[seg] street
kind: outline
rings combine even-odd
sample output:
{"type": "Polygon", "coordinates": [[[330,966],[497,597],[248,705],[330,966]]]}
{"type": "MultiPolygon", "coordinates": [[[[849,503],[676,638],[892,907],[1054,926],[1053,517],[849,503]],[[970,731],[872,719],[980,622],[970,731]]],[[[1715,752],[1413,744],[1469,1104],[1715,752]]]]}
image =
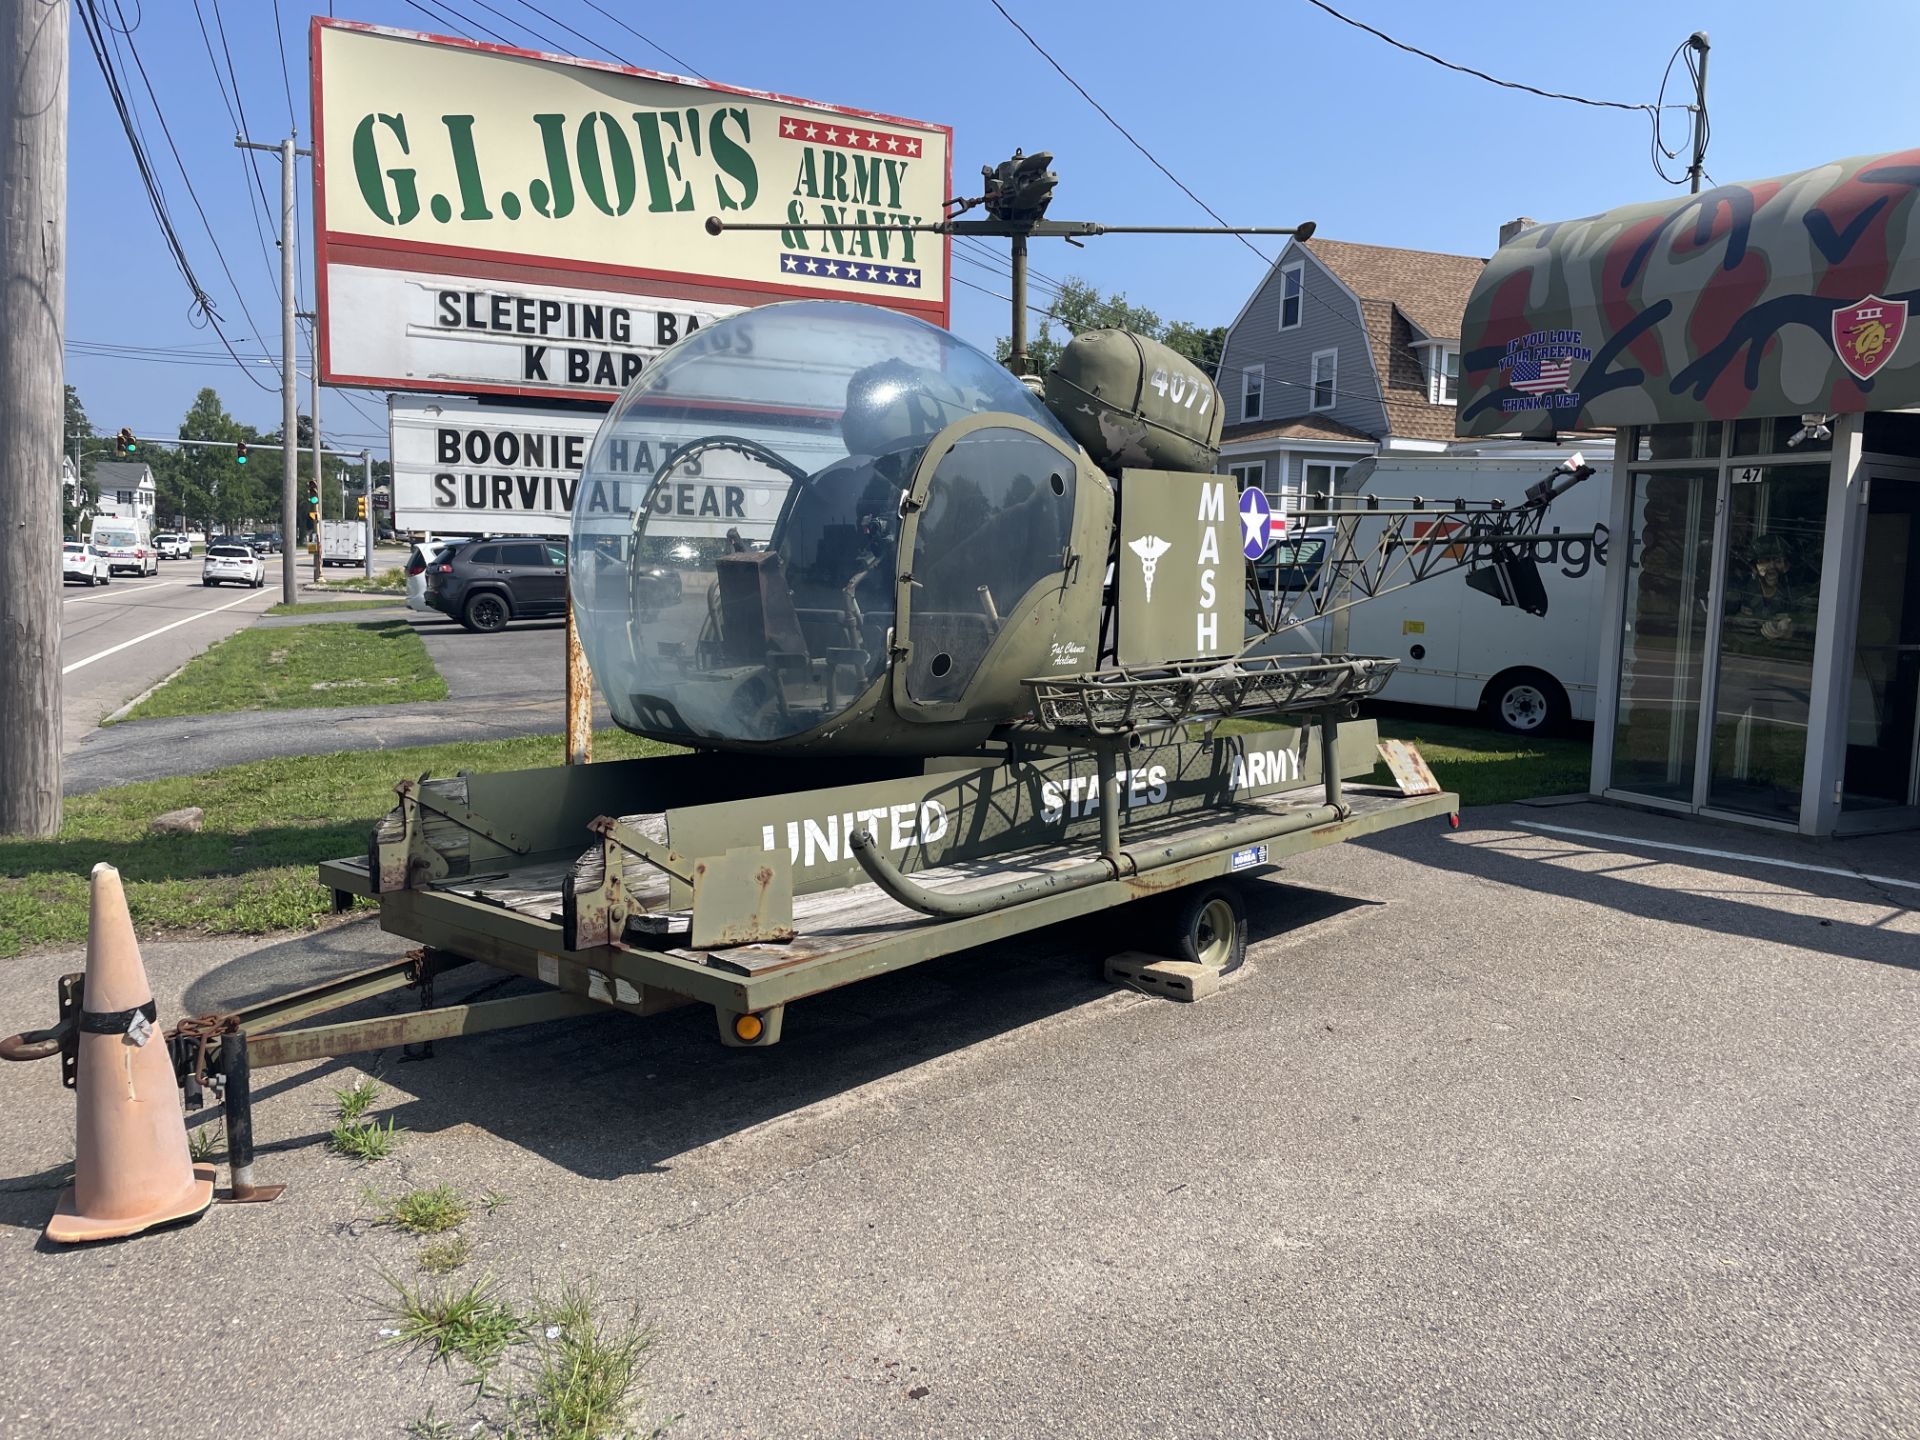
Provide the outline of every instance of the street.
{"type": "Polygon", "coordinates": [[[108,587],[66,586],[61,597],[63,700],[62,749],[69,754],[102,718],[150,688],[214,642],[245,627],[281,597],[276,556],[269,568],[269,584],[258,590],[202,585],[200,556],[162,563],[158,575],[148,578],[116,577],[108,587]]]}
{"type": "MultiPolygon", "coordinates": [[[[56,1435],[200,1435],[208,1415],[241,1414],[259,1436],[392,1437],[431,1406],[462,1435],[474,1421],[464,1374],[392,1344],[387,1272],[414,1284],[419,1242],[375,1223],[364,1195],[438,1184],[511,1197],[468,1222],[475,1258],[455,1283],[491,1276],[514,1299],[591,1279],[608,1314],[633,1301],[659,1331],[641,1386],[674,1436],[1904,1435],[1920,1411],[1915,1029],[1920,929],[1911,891],[1855,874],[1817,874],[1791,837],[1711,835],[1674,818],[1578,805],[1478,810],[1458,833],[1439,823],[1301,857],[1250,888],[1252,968],[1214,998],[1183,1006],[1102,983],[1091,938],[1071,927],[937,961],[795,1005],[775,1050],[725,1051],[698,1006],[646,1020],[610,1015],[442,1042],[424,1063],[387,1053],[256,1073],[261,1179],[291,1187],[274,1205],[218,1207],[192,1227],[93,1249],[53,1252],[37,1239],[72,1153],[73,1100],[51,1063],[0,1067],[0,1303],[18,1317],[0,1373],[0,1430],[56,1435]],[[393,1159],[360,1168],[325,1148],[333,1091],[372,1073],[400,1136],[393,1159]],[[259,1336],[273,1336],[277,1364],[251,1362],[259,1336]]],[[[282,941],[160,940],[143,946],[164,1018],[222,1007],[401,953],[408,943],[362,921],[282,941]]],[[[6,1027],[51,1019],[55,978],[80,958],[72,947],[26,955],[0,975],[6,1027]]],[[[1870,856],[1835,848],[1816,863],[1920,877],[1920,845],[1894,837],[1870,856]]],[[[469,997],[495,977],[481,966],[444,977],[439,1002],[469,997]]],[[[402,993],[355,1013],[394,1013],[416,1002],[402,993]]]]}

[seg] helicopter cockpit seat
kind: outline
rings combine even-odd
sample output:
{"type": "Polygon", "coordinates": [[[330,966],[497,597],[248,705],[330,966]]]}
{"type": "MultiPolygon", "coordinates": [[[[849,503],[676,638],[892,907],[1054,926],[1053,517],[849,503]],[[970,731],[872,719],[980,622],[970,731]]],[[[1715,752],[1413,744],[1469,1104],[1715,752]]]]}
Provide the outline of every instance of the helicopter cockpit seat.
{"type": "Polygon", "coordinates": [[[808,651],[784,571],[784,559],[777,551],[749,552],[723,554],[715,560],[719,618],[718,649],[723,663],[731,665],[769,664],[776,669],[789,669],[796,661],[804,665],[808,651]]]}

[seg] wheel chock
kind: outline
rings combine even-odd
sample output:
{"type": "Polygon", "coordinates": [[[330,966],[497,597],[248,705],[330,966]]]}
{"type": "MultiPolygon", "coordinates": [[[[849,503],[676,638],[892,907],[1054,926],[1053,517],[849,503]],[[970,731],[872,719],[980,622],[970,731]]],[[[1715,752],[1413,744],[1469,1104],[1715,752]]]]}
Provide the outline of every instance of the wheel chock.
{"type": "Polygon", "coordinates": [[[1217,992],[1226,978],[1219,970],[1207,965],[1170,959],[1141,952],[1129,951],[1110,956],[1105,962],[1104,973],[1109,982],[1130,986],[1145,993],[1183,1002],[1191,1002],[1206,998],[1217,992]]]}

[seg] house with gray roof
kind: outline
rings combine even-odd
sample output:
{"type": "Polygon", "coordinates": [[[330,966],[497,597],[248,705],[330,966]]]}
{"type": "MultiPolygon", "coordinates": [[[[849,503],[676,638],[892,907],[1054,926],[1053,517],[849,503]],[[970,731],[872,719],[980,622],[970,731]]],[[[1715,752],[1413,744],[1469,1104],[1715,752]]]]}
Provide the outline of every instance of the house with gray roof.
{"type": "Polygon", "coordinates": [[[1275,496],[1330,491],[1354,461],[1384,451],[1445,452],[1453,441],[1461,323],[1466,300],[1486,261],[1479,258],[1315,238],[1290,241],[1231,325],[1218,377],[1225,407],[1221,466],[1245,487],[1257,486],[1275,496]]]}

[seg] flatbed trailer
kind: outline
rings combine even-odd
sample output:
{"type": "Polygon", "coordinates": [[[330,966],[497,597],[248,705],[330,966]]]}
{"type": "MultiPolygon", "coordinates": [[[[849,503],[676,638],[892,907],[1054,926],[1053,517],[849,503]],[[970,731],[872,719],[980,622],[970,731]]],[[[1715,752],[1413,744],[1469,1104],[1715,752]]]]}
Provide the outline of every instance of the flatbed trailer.
{"type": "MultiPolygon", "coordinates": [[[[912,874],[917,886],[957,901],[1010,886],[1035,886],[1034,897],[978,914],[947,917],[922,914],[872,879],[791,897],[791,938],[705,946],[692,944],[693,908],[673,908],[669,885],[655,885],[650,898],[665,908],[634,916],[620,938],[588,945],[568,930],[568,885],[581,861],[578,848],[472,859],[474,871],[382,893],[372,857],[337,860],[321,866],[321,880],[339,895],[377,897],[382,928],[439,952],[467,957],[602,1005],[644,1015],[692,1002],[713,1007],[723,1043],[765,1045],[777,1041],[788,1004],[879,974],[1206,882],[1262,873],[1290,855],[1457,812],[1457,796],[1444,792],[1408,798],[1396,789],[1340,783],[1331,803],[1322,784],[1261,795],[1231,806],[1165,816],[1126,828],[1123,845],[1135,866],[1106,880],[1051,892],[1038,887],[1087,863],[1086,845],[1062,841],[936,864],[912,874]],[[740,1035],[741,1018],[756,1017],[751,1040],[740,1035]]],[[[479,813],[490,803],[488,777],[470,777],[469,804],[479,813]]],[[[663,830],[664,811],[627,821],[663,830]]]]}
{"type": "MultiPolygon", "coordinates": [[[[710,753],[400,782],[395,808],[374,827],[366,854],[322,863],[318,876],[343,911],[365,896],[378,902],[381,929],[418,942],[410,955],[225,1012],[184,1019],[165,1035],[190,1109],[211,1089],[223,1100],[235,1200],[270,1199],[278,1190],[253,1183],[252,1070],[432,1041],[612,1009],[644,1017],[695,1003],[712,1009],[722,1044],[756,1049],[779,1042],[789,1005],[848,984],[1125,905],[1145,905],[1136,943],[1192,968],[1231,971],[1245,957],[1246,917],[1235,882],[1269,871],[1289,856],[1430,819],[1457,822],[1458,796],[1438,789],[1415,756],[1395,755],[1398,788],[1351,783],[1373,772],[1380,748],[1373,723],[1351,721],[1351,706],[1266,730],[1219,735],[1210,727],[1094,737],[1095,744],[1024,746],[934,760],[800,761],[710,753]],[[534,991],[438,1007],[435,977],[473,962],[537,983],[534,991]],[[419,992],[419,1008],[339,1021],[328,1013],[406,988],[419,992]],[[796,771],[833,785],[794,792],[796,771]]],[[[61,981],[57,1025],[0,1040],[0,1059],[62,1057],[65,1083],[72,1085],[84,977],[61,981]]]]}

